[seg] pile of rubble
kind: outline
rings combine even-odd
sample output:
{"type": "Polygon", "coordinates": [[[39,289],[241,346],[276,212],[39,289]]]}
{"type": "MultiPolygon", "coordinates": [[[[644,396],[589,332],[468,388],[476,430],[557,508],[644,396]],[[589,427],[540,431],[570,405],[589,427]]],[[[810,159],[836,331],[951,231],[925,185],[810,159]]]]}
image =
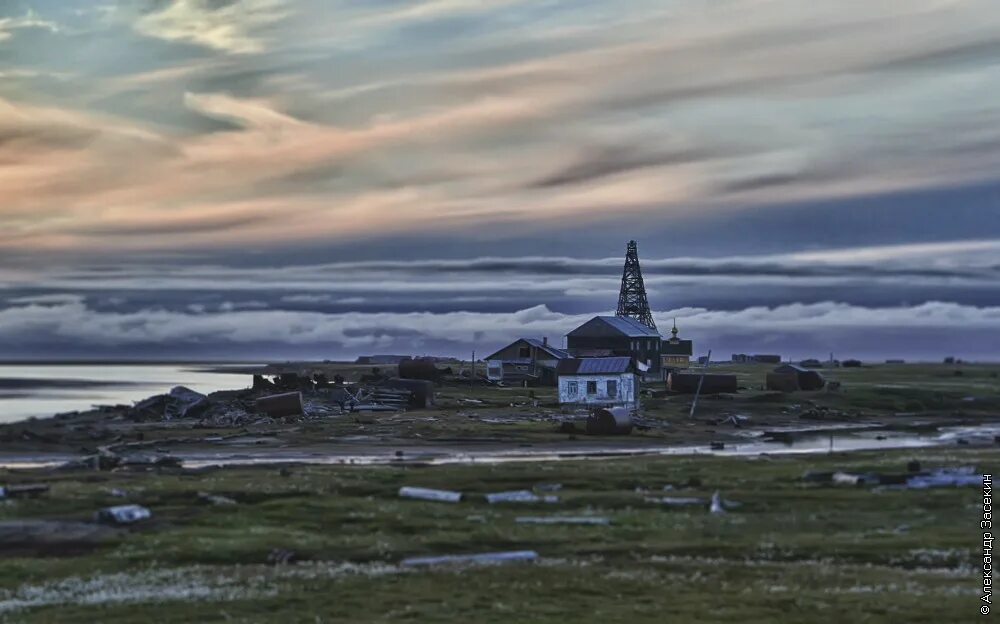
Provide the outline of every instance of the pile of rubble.
{"type": "Polygon", "coordinates": [[[354,412],[395,412],[429,407],[434,404],[434,387],[431,381],[414,379],[380,378],[373,382],[349,385],[338,374],[331,383],[325,376],[319,374],[309,377],[292,373],[282,373],[271,379],[254,374],[252,387],[248,390],[216,393],[205,395],[183,386],[174,387],[168,393],[147,398],[126,409],[126,418],[138,421],[196,420],[201,427],[236,427],[273,424],[279,420],[309,420],[341,415],[354,412]]]}

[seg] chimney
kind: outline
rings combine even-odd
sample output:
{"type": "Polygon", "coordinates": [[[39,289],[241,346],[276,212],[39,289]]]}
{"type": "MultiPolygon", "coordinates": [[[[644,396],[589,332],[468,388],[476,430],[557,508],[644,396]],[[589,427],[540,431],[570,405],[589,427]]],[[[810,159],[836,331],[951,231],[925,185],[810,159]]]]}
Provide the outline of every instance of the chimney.
{"type": "Polygon", "coordinates": [[[543,336],[542,342],[545,347],[546,345],[547,347],[548,343],[547,337],[543,336]]]}

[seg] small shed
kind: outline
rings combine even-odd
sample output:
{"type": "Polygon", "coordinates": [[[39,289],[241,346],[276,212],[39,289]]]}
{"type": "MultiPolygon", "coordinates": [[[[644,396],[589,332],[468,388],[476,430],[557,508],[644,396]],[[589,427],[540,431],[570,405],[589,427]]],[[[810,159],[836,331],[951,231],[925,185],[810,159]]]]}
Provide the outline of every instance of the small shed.
{"type": "Polygon", "coordinates": [[[668,375],[667,386],[670,391],[685,394],[695,394],[701,384],[701,394],[738,393],[738,380],[736,374],[729,374],[690,372],[673,371],[668,375]]]}
{"type": "MultiPolygon", "coordinates": [[[[825,387],[826,382],[822,374],[815,370],[791,364],[787,364],[773,368],[773,374],[789,377],[795,376],[799,390],[810,391],[819,390],[825,387]]],[[[771,388],[772,375],[768,375],[768,387],[771,388]]]]}
{"type": "Polygon", "coordinates": [[[574,358],[561,360],[557,366],[559,398],[560,404],[573,404],[593,406],[621,406],[636,407],[639,388],[639,378],[634,360],[630,357],[607,357],[605,358],[574,358]]]}

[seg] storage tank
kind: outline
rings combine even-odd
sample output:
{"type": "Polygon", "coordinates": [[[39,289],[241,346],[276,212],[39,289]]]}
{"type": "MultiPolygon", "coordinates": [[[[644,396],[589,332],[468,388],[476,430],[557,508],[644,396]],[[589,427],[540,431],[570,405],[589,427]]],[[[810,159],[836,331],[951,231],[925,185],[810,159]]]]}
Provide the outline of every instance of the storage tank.
{"type": "Polygon", "coordinates": [[[586,427],[587,434],[594,435],[622,435],[631,433],[633,425],[630,410],[624,407],[616,407],[612,408],[601,408],[590,415],[587,420],[586,427]]]}

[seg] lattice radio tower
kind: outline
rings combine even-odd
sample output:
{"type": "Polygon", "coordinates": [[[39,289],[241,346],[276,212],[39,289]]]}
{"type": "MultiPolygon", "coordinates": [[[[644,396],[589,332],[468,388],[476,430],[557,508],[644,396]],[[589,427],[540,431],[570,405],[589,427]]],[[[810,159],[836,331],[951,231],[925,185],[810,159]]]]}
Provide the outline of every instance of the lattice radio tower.
{"type": "Polygon", "coordinates": [[[638,258],[636,241],[632,240],[628,243],[616,316],[632,318],[654,330],[656,330],[648,302],[638,258]]]}

